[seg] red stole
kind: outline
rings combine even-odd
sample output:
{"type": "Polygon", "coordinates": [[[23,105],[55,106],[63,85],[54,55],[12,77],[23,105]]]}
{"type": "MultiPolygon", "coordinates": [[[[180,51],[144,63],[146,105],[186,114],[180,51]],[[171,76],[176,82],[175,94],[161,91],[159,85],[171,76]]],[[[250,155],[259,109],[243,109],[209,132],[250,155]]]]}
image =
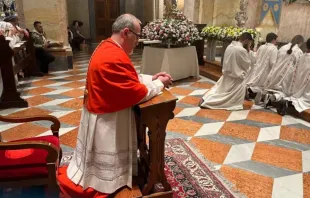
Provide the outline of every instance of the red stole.
{"type": "Polygon", "coordinates": [[[134,106],[144,98],[148,91],[145,85],[140,82],[136,71],[128,56],[122,48],[111,39],[107,39],[101,43],[93,54],[90,62],[87,77],[85,94],[84,98],[84,102],[89,112],[97,114],[110,113],[115,112],[134,106]]]}

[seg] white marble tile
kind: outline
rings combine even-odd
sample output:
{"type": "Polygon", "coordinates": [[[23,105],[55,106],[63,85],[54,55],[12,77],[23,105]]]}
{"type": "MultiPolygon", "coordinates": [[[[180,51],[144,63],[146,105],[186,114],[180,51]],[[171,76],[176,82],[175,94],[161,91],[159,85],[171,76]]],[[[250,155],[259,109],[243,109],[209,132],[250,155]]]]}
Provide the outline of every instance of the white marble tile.
{"type": "Polygon", "coordinates": [[[217,171],[221,169],[222,165],[215,165],[214,167],[213,165],[214,171],[217,171]]]}
{"type": "Polygon", "coordinates": [[[189,94],[189,95],[193,96],[198,95],[203,95],[210,89],[198,89],[200,90],[196,90],[189,94]]]}
{"type": "Polygon", "coordinates": [[[310,127],[310,123],[306,121],[299,119],[297,119],[298,122],[308,127],[310,127]]]}
{"type": "Polygon", "coordinates": [[[68,89],[67,88],[63,89],[60,89],[46,93],[40,95],[54,95],[63,93],[69,91],[73,90],[73,88],[68,89]]]}
{"type": "MultiPolygon", "coordinates": [[[[65,73],[62,75],[57,75],[56,77],[48,78],[51,80],[55,80],[64,79],[64,78],[72,76],[73,75],[68,75],[65,73]]],[[[69,83],[68,81],[67,83],[69,83]]]]}
{"type": "Polygon", "coordinates": [[[178,95],[180,96],[176,96],[179,102],[181,100],[186,97],[184,96],[178,95]]]}
{"type": "MultiPolygon", "coordinates": [[[[67,128],[60,128],[59,132],[59,136],[61,136],[77,128],[78,127],[69,127],[67,128]]],[[[50,130],[47,131],[35,137],[47,136],[48,135],[52,135],[52,131],[50,130]]]]}
{"type": "Polygon", "coordinates": [[[230,164],[238,162],[247,161],[251,159],[255,147],[255,143],[250,143],[246,144],[234,145],[230,148],[230,150],[224,162],[224,164],[230,164]]]}
{"type": "Polygon", "coordinates": [[[227,120],[227,121],[231,121],[242,120],[246,119],[250,111],[251,110],[243,110],[239,111],[232,111],[230,115],[227,120]]]}
{"type": "Polygon", "coordinates": [[[24,123],[7,123],[9,124],[0,125],[0,132],[6,131],[7,130],[20,125],[24,123]]]}
{"type": "Polygon", "coordinates": [[[55,117],[59,118],[69,114],[75,111],[57,111],[59,112],[54,112],[48,115],[56,116],[55,117]]]}
{"type": "Polygon", "coordinates": [[[257,141],[258,142],[272,140],[279,139],[280,137],[281,126],[272,126],[274,127],[269,127],[261,128],[260,131],[257,141]]]}
{"type": "Polygon", "coordinates": [[[215,122],[217,123],[212,123],[204,124],[197,132],[194,136],[199,136],[210,135],[217,134],[220,130],[224,124],[224,122],[215,122]]]}
{"type": "Polygon", "coordinates": [[[303,151],[302,154],[302,162],[303,172],[310,172],[310,151],[303,151]]]}
{"type": "Polygon", "coordinates": [[[281,125],[285,125],[296,124],[300,123],[297,121],[299,120],[291,116],[285,115],[287,116],[283,116],[282,118],[282,122],[281,125]]]}
{"type": "Polygon", "coordinates": [[[17,108],[5,109],[0,111],[0,115],[4,116],[7,115],[18,112],[28,109],[30,107],[26,108],[17,108]]]}
{"type": "Polygon", "coordinates": [[[272,198],[303,198],[303,176],[300,172],[300,174],[297,174],[279,178],[276,178],[274,181],[273,187],[272,198]]]}
{"type": "Polygon", "coordinates": [[[65,74],[69,71],[53,71],[55,72],[50,72],[50,74],[65,74]]]}
{"type": "Polygon", "coordinates": [[[38,107],[43,106],[51,106],[58,105],[64,103],[73,99],[73,98],[69,99],[56,99],[46,103],[44,103],[40,105],[38,105],[38,107]]]}
{"type": "Polygon", "coordinates": [[[83,80],[77,80],[80,82],[86,82],[86,79],[81,79],[83,80]]]}
{"type": "Polygon", "coordinates": [[[28,99],[32,97],[34,97],[34,95],[29,95],[31,96],[20,96],[24,99],[28,99]]]}
{"type": "Polygon", "coordinates": [[[254,105],[250,108],[253,109],[263,109],[265,107],[257,105],[254,105]]]}
{"type": "Polygon", "coordinates": [[[186,108],[184,109],[175,116],[176,117],[181,117],[194,116],[200,109],[200,107],[194,107],[192,108],[186,108]]]}
{"type": "Polygon", "coordinates": [[[59,82],[57,83],[51,84],[44,86],[47,87],[51,87],[62,86],[62,85],[70,83],[71,82],[59,82]]]}

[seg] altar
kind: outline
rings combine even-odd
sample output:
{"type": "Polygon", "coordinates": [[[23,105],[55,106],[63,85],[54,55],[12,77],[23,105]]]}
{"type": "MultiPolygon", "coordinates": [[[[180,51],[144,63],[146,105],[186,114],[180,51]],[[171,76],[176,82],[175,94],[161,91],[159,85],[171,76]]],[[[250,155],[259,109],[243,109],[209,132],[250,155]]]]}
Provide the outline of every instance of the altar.
{"type": "Polygon", "coordinates": [[[183,47],[175,48],[162,48],[149,46],[145,46],[143,52],[141,69],[141,73],[146,74],[153,75],[159,72],[166,72],[170,74],[174,80],[178,80],[190,77],[199,78],[199,68],[196,50],[194,46],[183,47]]]}

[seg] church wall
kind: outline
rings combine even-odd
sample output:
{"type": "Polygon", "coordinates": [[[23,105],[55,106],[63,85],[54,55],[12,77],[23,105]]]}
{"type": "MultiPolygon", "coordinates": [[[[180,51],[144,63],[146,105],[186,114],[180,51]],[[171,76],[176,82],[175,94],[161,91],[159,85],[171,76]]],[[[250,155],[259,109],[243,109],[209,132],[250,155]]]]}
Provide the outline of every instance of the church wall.
{"type": "Polygon", "coordinates": [[[255,28],[259,23],[260,14],[260,10],[262,5],[262,1],[260,0],[248,0],[248,4],[247,13],[248,19],[245,25],[246,27],[251,28],[255,28]]]}
{"type": "Polygon", "coordinates": [[[83,22],[83,25],[81,29],[82,33],[86,38],[90,38],[90,27],[89,10],[88,1],[84,0],[67,0],[68,13],[68,17],[69,27],[75,19],[83,22]]]}
{"type": "Polygon", "coordinates": [[[143,15],[143,10],[144,6],[143,5],[143,1],[139,0],[126,0],[125,3],[125,12],[128,13],[135,15],[136,17],[142,21],[142,23],[144,22],[143,19],[144,18],[143,15]]]}
{"type": "Polygon", "coordinates": [[[68,23],[67,16],[67,6],[66,1],[62,0],[51,0],[47,1],[37,0],[23,0],[24,22],[26,27],[31,30],[33,29],[33,21],[41,21],[43,25],[44,29],[47,34],[48,38],[59,41],[63,41],[65,45],[68,45],[68,40],[67,27],[68,23]]]}
{"type": "Polygon", "coordinates": [[[224,0],[214,0],[214,4],[213,21],[213,25],[230,25],[235,26],[236,22],[235,19],[235,15],[240,9],[240,0],[228,0],[230,1],[224,0]]]}
{"type": "Polygon", "coordinates": [[[214,0],[204,0],[202,3],[201,18],[200,23],[202,24],[213,25],[213,21],[214,5],[214,0]]]}
{"type": "Polygon", "coordinates": [[[310,36],[310,3],[294,3],[290,5],[284,4],[282,8],[281,18],[280,21],[278,34],[279,36],[279,40],[283,41],[284,42],[289,42],[295,35],[300,34],[304,36],[307,40],[310,36]]]}

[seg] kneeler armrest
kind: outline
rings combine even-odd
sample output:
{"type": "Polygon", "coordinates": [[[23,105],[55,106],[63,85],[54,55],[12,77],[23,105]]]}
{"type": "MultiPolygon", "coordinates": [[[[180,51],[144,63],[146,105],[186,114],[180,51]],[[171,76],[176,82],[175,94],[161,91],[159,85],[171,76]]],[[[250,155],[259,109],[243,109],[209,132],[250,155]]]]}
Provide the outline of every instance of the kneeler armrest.
{"type": "MultiPolygon", "coordinates": [[[[4,122],[13,123],[22,123],[26,122],[43,121],[49,121],[53,123],[50,128],[54,136],[59,137],[60,122],[55,116],[47,115],[43,115],[45,116],[40,116],[26,117],[18,118],[6,116],[0,116],[0,121],[4,122]]],[[[0,137],[0,142],[1,140],[1,135],[0,137]]]]}

